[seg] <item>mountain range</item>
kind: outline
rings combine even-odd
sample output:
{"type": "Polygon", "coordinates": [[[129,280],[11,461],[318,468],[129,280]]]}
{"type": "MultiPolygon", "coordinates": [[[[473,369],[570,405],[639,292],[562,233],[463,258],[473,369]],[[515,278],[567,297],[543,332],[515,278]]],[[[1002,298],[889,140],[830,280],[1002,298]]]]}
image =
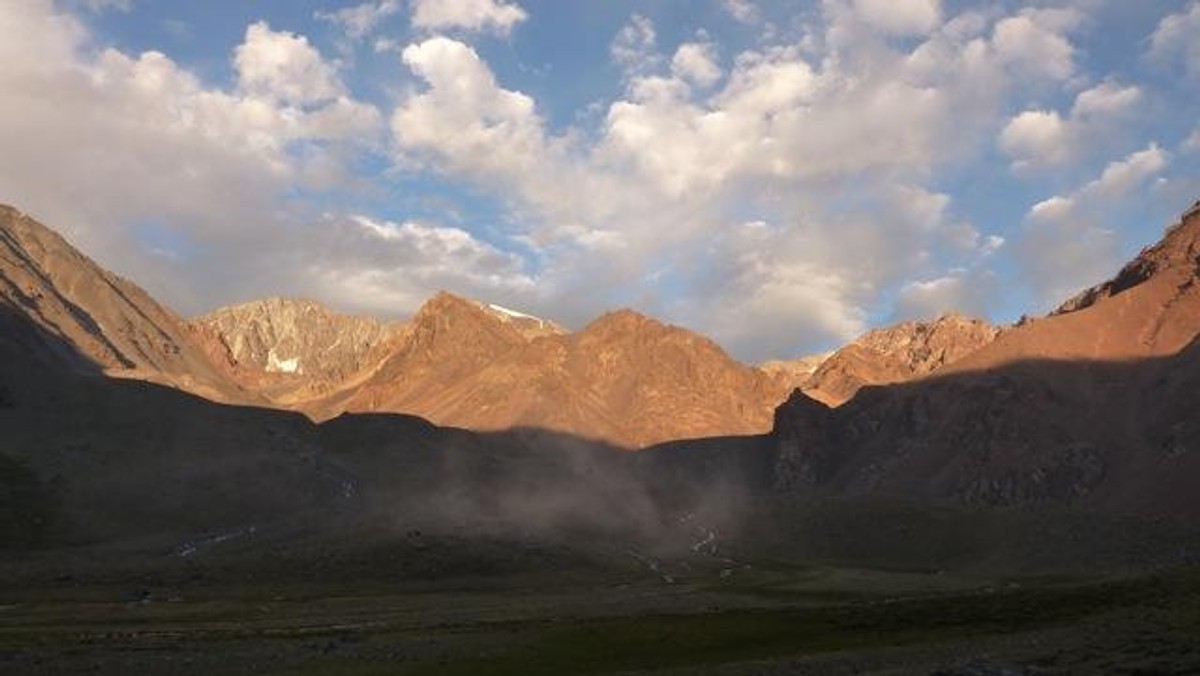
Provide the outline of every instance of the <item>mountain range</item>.
{"type": "Polygon", "coordinates": [[[1196,336],[1200,334],[1200,210],[1194,209],[1112,279],[1068,301],[1050,315],[1003,328],[955,315],[873,331],[831,354],[756,367],[739,363],[709,339],[625,309],[609,312],[575,332],[519,311],[440,292],[404,323],[341,315],[312,302],[275,299],[246,303],[187,321],[74,249],[57,234],[15,208],[0,208],[0,413],[4,489],[21,505],[5,528],[31,538],[55,518],[92,538],[163,530],[186,533],[263,521],[339,510],[360,503],[425,509],[452,499],[481,513],[528,512],[531,502],[500,499],[496,481],[588,518],[687,494],[704,501],[730,490],[792,494],[898,496],[988,505],[1073,505],[1103,511],[1200,514],[1200,462],[1194,413],[1200,377],[1196,336]],[[615,449],[647,449],[627,461],[615,449]]]}
{"type": "Polygon", "coordinates": [[[6,248],[0,271],[6,304],[70,346],[85,359],[72,368],[97,368],[110,375],[162,383],[218,401],[284,408],[324,421],[346,412],[386,412],[419,415],[436,423],[485,431],[534,426],[637,449],[676,439],[765,433],[770,429],[774,410],[796,386],[830,403],[845,400],[861,385],[901,381],[931,372],[994,337],[996,331],[981,321],[948,316],[931,323],[910,322],[869,334],[831,355],[754,367],[736,362],[709,338],[628,310],[609,312],[575,333],[542,318],[443,292],[434,296],[407,322],[391,322],[340,314],[311,301],[272,298],[219,309],[191,320],[182,319],[133,284],[101,268],[51,230],[13,208],[0,209],[0,228],[6,248]]]}

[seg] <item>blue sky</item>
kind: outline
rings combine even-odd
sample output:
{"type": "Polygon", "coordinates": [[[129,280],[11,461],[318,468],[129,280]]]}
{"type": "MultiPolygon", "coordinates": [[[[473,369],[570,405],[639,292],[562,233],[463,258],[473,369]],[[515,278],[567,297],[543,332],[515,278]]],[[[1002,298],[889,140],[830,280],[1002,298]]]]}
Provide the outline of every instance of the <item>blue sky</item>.
{"type": "Polygon", "coordinates": [[[0,196],[59,229],[91,255],[188,315],[262,296],[308,297],[344,310],[402,319],[439,288],[539,314],[576,328],[605,310],[628,306],[708,334],[746,361],[827,350],[876,325],[954,310],[1002,321],[1046,311],[1075,291],[1106,278],[1200,196],[1200,4],[1194,0],[990,2],[959,0],[368,0],[275,0],[187,3],[146,0],[17,0],[0,6],[0,196]]]}

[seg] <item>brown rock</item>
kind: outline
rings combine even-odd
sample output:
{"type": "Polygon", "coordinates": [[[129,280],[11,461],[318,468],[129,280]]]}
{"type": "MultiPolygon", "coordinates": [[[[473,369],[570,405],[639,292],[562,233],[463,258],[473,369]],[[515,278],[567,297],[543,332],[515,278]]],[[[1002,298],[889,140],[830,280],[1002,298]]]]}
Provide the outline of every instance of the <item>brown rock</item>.
{"type": "Polygon", "coordinates": [[[818,367],[801,387],[810,396],[835,407],[852,398],[863,386],[897,383],[925,376],[959,360],[993,341],[1000,333],[1000,329],[982,320],[950,314],[931,322],[910,321],[866,333],[849,345],[835,352],[818,367]]]}

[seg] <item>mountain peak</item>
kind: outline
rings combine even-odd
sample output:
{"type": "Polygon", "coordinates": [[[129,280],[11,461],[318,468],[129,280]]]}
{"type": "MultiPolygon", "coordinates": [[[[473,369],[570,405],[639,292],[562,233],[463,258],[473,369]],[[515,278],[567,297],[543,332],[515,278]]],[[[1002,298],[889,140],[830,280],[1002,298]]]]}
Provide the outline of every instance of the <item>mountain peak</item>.
{"type": "Polygon", "coordinates": [[[671,327],[658,320],[628,308],[619,308],[605,313],[588,324],[581,332],[591,334],[600,334],[612,332],[622,332],[652,330],[663,330],[671,327]]]}

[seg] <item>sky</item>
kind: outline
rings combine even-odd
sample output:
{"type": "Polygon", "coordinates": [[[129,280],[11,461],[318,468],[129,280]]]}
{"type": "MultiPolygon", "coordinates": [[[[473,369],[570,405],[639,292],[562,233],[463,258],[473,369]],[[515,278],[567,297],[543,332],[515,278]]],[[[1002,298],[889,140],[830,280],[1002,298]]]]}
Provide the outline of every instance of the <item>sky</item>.
{"type": "Polygon", "coordinates": [[[82,250],[187,316],[266,296],[309,298],[343,311],[400,319],[440,289],[536,314],[577,329],[605,311],[626,306],[711,336],[743,361],[788,358],[830,349],[875,326],[954,311],[1004,322],[1047,311],[1077,291],[1107,278],[1200,197],[1200,38],[1200,0],[995,0],[228,0],[5,0],[0,3],[0,197],[63,233],[82,250]]]}

